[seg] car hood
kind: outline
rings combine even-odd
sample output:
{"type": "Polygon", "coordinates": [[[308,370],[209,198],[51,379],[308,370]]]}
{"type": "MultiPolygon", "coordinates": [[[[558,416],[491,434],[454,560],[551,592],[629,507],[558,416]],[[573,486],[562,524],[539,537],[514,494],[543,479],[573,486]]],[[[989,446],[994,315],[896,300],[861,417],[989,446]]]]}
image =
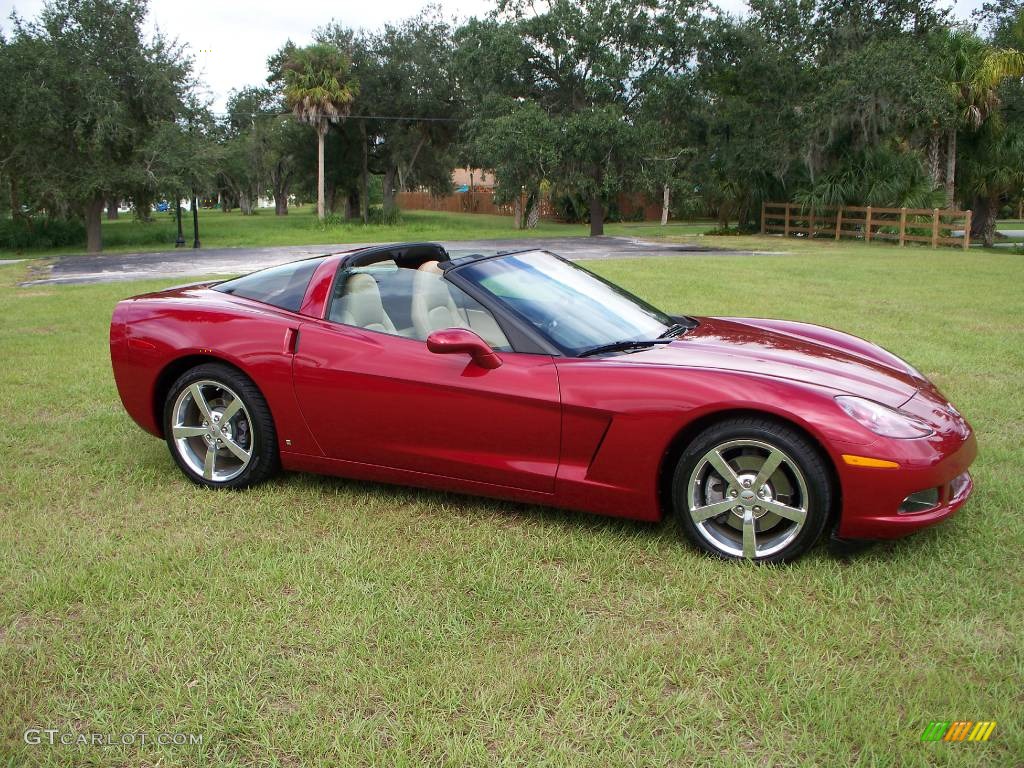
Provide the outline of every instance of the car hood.
{"type": "Polygon", "coordinates": [[[733,371],[809,383],[868,398],[896,408],[910,399],[923,383],[905,363],[884,350],[858,338],[817,326],[781,321],[740,318],[698,318],[699,325],[670,344],[656,346],[613,358],[622,363],[667,365],[733,371]]]}

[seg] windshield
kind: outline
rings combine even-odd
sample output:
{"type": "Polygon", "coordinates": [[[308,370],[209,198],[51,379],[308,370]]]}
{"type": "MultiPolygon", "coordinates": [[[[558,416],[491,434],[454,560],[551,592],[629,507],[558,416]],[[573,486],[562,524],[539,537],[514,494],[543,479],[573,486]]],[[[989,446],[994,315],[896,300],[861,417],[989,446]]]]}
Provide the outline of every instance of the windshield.
{"type": "Polygon", "coordinates": [[[471,262],[459,267],[459,274],[481,287],[538,330],[564,354],[573,356],[590,349],[623,341],[656,339],[676,324],[671,317],[584,269],[544,251],[531,251],[471,262]]]}

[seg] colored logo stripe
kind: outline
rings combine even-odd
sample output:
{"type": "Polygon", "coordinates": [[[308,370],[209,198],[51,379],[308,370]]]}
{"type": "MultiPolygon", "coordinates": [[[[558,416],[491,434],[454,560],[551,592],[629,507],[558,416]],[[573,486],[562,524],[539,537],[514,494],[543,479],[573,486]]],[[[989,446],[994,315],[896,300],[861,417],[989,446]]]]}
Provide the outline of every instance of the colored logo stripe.
{"type": "Polygon", "coordinates": [[[932,721],[926,727],[921,736],[921,741],[988,741],[996,725],[996,721],[932,721]]]}
{"type": "Polygon", "coordinates": [[[949,721],[932,721],[925,729],[921,736],[921,741],[940,741],[950,726],[949,721]]]}
{"type": "Polygon", "coordinates": [[[996,724],[995,720],[990,722],[978,722],[968,739],[970,741],[987,741],[993,730],[996,724]]]}
{"type": "Polygon", "coordinates": [[[955,721],[943,739],[946,741],[961,741],[966,735],[968,730],[973,723],[969,721],[955,721]]]}

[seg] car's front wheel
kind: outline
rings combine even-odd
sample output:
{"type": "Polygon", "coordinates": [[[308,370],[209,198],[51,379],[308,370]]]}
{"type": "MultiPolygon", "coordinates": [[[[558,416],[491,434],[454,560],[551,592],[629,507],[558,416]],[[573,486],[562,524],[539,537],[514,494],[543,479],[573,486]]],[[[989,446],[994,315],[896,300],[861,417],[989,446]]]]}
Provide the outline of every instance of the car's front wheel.
{"type": "Polygon", "coordinates": [[[743,417],[721,421],[702,432],[686,449],[676,467],[672,488],[673,503],[687,537],[701,550],[729,559],[748,559],[760,562],[787,562],[805,553],[820,537],[827,524],[833,496],[831,476],[817,448],[800,432],[774,420],[756,417],[743,417]]]}
{"type": "Polygon", "coordinates": [[[265,400],[253,382],[238,370],[222,364],[208,363],[190,369],[173,384],[165,401],[164,416],[164,433],[173,457],[186,476],[198,484],[213,488],[243,488],[267,478],[277,470],[279,461],[276,435],[272,418],[265,400]]]}

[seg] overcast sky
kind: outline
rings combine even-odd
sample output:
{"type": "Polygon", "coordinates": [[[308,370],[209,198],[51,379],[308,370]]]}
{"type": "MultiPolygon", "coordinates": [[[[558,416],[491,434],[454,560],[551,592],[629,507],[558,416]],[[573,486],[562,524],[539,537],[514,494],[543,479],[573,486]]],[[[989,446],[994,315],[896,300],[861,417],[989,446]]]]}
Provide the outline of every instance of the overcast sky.
{"type": "MultiPolygon", "coordinates": [[[[313,29],[335,19],[349,27],[370,29],[414,15],[426,4],[428,0],[299,0],[292,2],[277,0],[252,0],[242,3],[219,0],[165,0],[151,3],[149,24],[158,26],[164,33],[188,45],[195,58],[197,71],[217,111],[222,110],[229,90],[247,85],[262,84],[266,75],[266,59],[288,38],[299,44],[308,43],[313,29]]],[[[484,14],[493,4],[487,0],[440,0],[439,4],[449,16],[460,18],[484,14]]],[[[22,17],[35,17],[45,0],[0,0],[1,13],[0,28],[9,28],[8,17],[13,9],[22,17]]],[[[956,0],[950,3],[958,16],[968,16],[983,0],[956,0]]],[[[742,12],[746,7],[744,0],[718,0],[718,6],[733,12],[742,12]]]]}

